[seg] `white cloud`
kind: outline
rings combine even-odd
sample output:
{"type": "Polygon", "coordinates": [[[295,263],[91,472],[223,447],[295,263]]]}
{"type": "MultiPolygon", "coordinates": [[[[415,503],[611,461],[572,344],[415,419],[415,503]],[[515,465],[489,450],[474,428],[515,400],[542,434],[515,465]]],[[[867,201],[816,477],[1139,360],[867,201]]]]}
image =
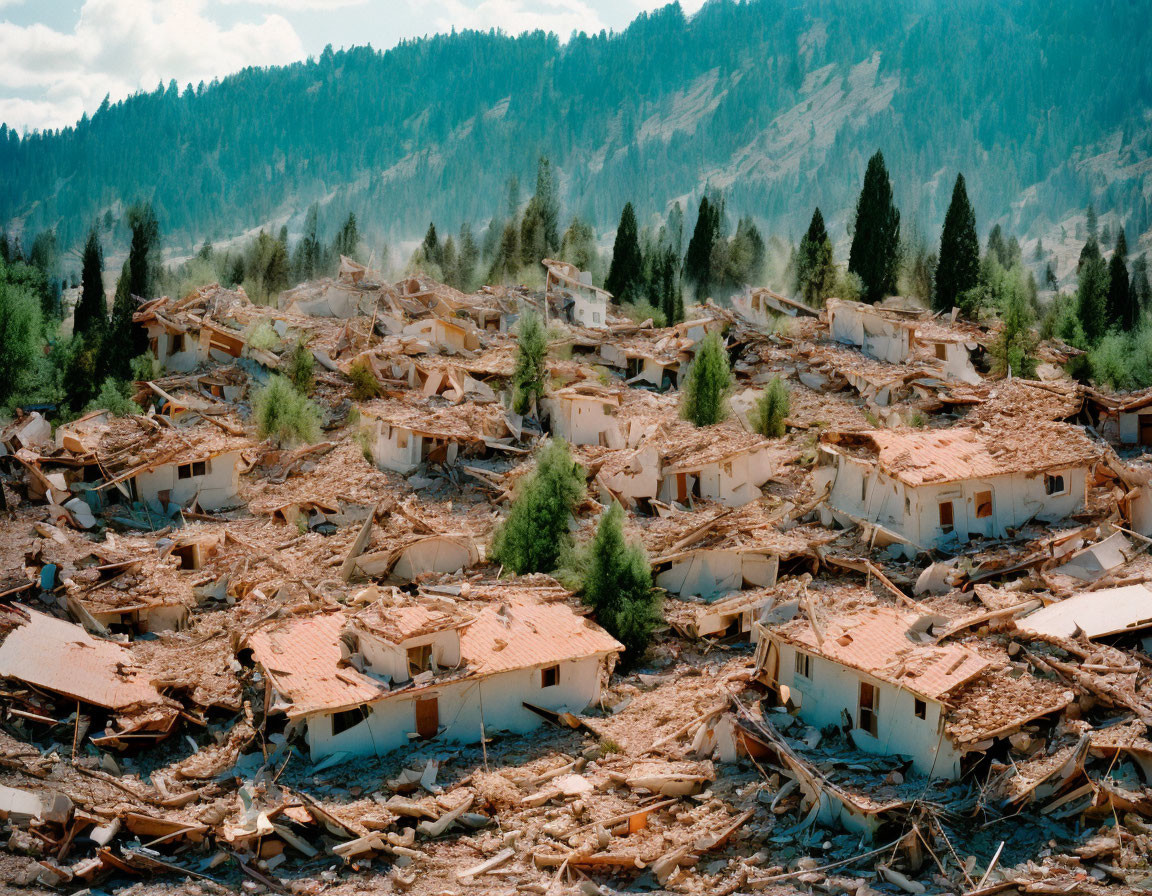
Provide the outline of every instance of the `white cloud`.
{"type": "Polygon", "coordinates": [[[478,3],[461,0],[409,0],[432,25],[436,31],[446,31],[452,28],[486,30],[494,27],[513,35],[528,31],[542,30],[554,32],[562,38],[566,38],[574,31],[581,30],[591,33],[605,27],[597,12],[583,0],[482,0],[478,3]]]}
{"type": "MultiPolygon", "coordinates": [[[[288,11],[323,10],[330,10],[365,5],[369,0],[222,0],[223,3],[230,5],[238,5],[247,4],[259,6],[273,7],[288,11]]],[[[5,0],[0,0],[1,4],[5,0]]]]}
{"type": "Polygon", "coordinates": [[[223,27],[204,15],[205,0],[86,0],[73,32],[61,32],[39,24],[22,26],[0,21],[0,119],[20,129],[58,127],[73,123],[83,111],[93,111],[107,93],[116,101],[139,89],[149,90],[174,78],[181,85],[223,76],[249,65],[268,65],[288,62],[305,56],[304,46],[291,24],[279,14],[264,15],[260,20],[223,27]],[[16,91],[38,97],[31,101],[14,95],[16,91]]]}

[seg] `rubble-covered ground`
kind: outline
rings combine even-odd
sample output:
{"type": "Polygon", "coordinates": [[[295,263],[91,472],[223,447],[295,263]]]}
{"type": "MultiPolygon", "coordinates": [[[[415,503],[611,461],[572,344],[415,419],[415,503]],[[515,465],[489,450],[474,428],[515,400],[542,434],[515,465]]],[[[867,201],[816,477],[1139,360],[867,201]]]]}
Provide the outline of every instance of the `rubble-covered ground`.
{"type": "MultiPolygon", "coordinates": [[[[1152,890],[1152,750],[1148,618],[1128,631],[1094,635],[1088,616],[1068,637],[1029,630],[1023,614],[1085,594],[1152,581],[1139,450],[1104,444],[1105,418],[1127,400],[1089,393],[1059,375],[1067,346],[1042,345],[1046,380],[951,382],[931,351],[892,365],[831,341],[826,319],[809,315],[762,320],[708,304],[665,331],[612,317],[604,331],[564,323],[564,301],[553,302],[549,392],[580,384],[612,406],[602,439],[572,446],[590,481],[573,529],[585,539],[611,499],[627,505],[627,535],[643,543],[667,589],[683,563],[712,551],[773,558],[771,582],[732,587],[704,602],[689,592],[664,596],[665,625],[636,664],[616,666],[594,705],[556,716],[528,735],[488,730],[482,744],[417,739],[385,755],[312,757],[274,682],[281,672],[254,659],[251,636],[291,619],[350,618],[367,607],[448,606],[461,615],[517,602],[580,602],[550,576],[502,577],[486,547],[559,404],[522,418],[505,406],[518,313],[551,297],[492,288],[470,297],[420,278],[384,285],[356,276],[297,287],[273,310],[219,287],[143,305],[139,323],[206,347],[186,368],[139,387],[140,417],[93,415],[53,431],[39,418],[20,417],[3,430],[0,648],[0,892],[539,894],[656,891],[678,893],[1107,893],[1152,890]],[[828,520],[814,474],[822,434],[1011,425],[1022,441],[1056,420],[1085,425],[1099,451],[1081,512],[1049,525],[1032,519],[1011,534],[899,559],[870,524],[828,520]],[[940,733],[963,754],[957,779],[924,774],[913,757],[860,748],[853,724],[810,727],[767,674],[766,632],[787,639],[834,631],[849,650],[853,623],[903,617],[921,636],[915,651],[958,650],[981,671],[943,694],[940,733]],[[301,339],[317,361],[312,395],[324,417],[317,443],[285,448],[256,437],[251,398],[301,339]],[[736,379],[730,420],[701,431],[680,419],[674,383],[706,331],[724,334],[736,379]],[[771,467],[748,501],[628,492],[647,470],[749,454],[771,467]],[[122,484],[146,469],[179,464],[171,498],[207,451],[213,466],[235,461],[235,495],[153,502],[122,484]],[[405,472],[379,468],[365,422],[428,432],[436,447],[405,472]],[[792,397],[786,436],[768,440],[751,433],[747,417],[761,388],[778,374],[792,397]],[[419,551],[433,538],[461,568],[439,569],[419,551]],[[355,396],[353,367],[370,372],[375,397],[355,396]],[[710,614],[731,602],[733,617],[712,631],[710,614]]],[[[945,319],[932,321],[932,336],[985,344],[995,334],[945,319]]],[[[876,676],[902,675],[876,661],[876,676]]]]}

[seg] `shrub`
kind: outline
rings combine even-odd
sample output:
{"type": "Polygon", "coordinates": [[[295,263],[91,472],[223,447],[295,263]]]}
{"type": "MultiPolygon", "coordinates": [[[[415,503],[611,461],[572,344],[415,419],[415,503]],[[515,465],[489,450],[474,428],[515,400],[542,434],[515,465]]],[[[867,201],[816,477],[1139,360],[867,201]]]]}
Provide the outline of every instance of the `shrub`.
{"type": "Polygon", "coordinates": [[[29,290],[12,284],[0,282],[0,371],[4,372],[0,380],[0,401],[7,400],[23,388],[31,387],[38,362],[44,357],[41,350],[42,314],[38,297],[29,290]]]}
{"type": "Polygon", "coordinates": [[[162,366],[154,354],[150,350],[130,360],[130,367],[133,380],[142,382],[151,381],[159,378],[163,372],[162,366]]]}
{"type": "Polygon", "coordinates": [[[315,442],[319,437],[320,412],[316,405],[295,389],[287,379],[275,374],[266,386],[258,391],[253,401],[254,413],[258,432],[261,438],[272,438],[280,445],[315,442]]]}
{"type": "Polygon", "coordinates": [[[119,381],[109,376],[103,382],[99,391],[91,402],[84,408],[85,412],[96,410],[106,410],[111,416],[118,417],[141,413],[141,408],[131,399],[131,384],[126,381],[119,381]]]}
{"type": "Polygon", "coordinates": [[[248,337],[247,343],[251,348],[263,351],[275,351],[281,346],[282,340],[268,320],[261,320],[254,328],[248,337]]]}
{"type": "Polygon", "coordinates": [[[305,341],[302,337],[295,342],[292,348],[281,361],[281,366],[289,380],[298,391],[306,395],[311,393],[314,383],[314,367],[315,361],[311,351],[307,347],[305,341]]]}
{"type": "Polygon", "coordinates": [[[573,460],[566,443],[561,440],[553,440],[537,451],[537,469],[519,482],[507,518],[494,534],[491,556],[517,574],[552,571],[556,568],[563,553],[570,545],[569,524],[575,509],[586,493],[586,482],[584,469],[573,460]]]}
{"type": "Polygon", "coordinates": [[[713,332],[706,335],[700,344],[694,360],[688,370],[684,386],[681,411],[681,415],[698,426],[708,426],[723,420],[727,413],[727,396],[732,384],[732,377],[726,352],[718,334],[713,332]]]}
{"type": "Polygon", "coordinates": [[[379,382],[366,361],[358,360],[351,365],[347,375],[352,384],[352,398],[359,401],[365,401],[378,397],[383,393],[379,382]]]}
{"type": "Polygon", "coordinates": [[[755,431],[764,436],[774,438],[781,437],[786,433],[785,421],[790,411],[790,397],[788,387],[779,376],[775,376],[758,399],[750,415],[750,421],[755,431]]]}
{"type": "Polygon", "coordinates": [[[641,324],[650,319],[656,328],[662,328],[668,325],[667,317],[664,311],[651,305],[648,301],[644,300],[633,303],[627,303],[620,306],[621,310],[625,316],[635,323],[641,324]]]}
{"type": "Polygon", "coordinates": [[[532,408],[533,404],[545,395],[547,337],[539,315],[530,310],[521,318],[517,340],[516,360],[513,376],[513,410],[518,414],[525,414],[532,408]]]}
{"type": "Polygon", "coordinates": [[[583,602],[593,609],[600,624],[624,645],[626,659],[634,660],[642,656],[650,641],[652,632],[660,622],[659,600],[652,588],[651,568],[642,546],[626,542],[623,530],[623,509],[614,502],[602,515],[595,535],[587,549],[587,570],[584,577],[583,602]]]}

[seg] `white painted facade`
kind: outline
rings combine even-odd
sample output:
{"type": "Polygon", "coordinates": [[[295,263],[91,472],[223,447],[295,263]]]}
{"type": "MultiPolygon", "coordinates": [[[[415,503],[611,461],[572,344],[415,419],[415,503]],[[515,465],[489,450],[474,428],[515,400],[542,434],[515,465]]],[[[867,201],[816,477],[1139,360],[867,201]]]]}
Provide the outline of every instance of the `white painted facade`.
{"type": "Polygon", "coordinates": [[[878,524],[906,538],[915,548],[928,549],[964,542],[977,535],[993,538],[1006,537],[1008,531],[1033,519],[1053,523],[1083,510],[1086,504],[1088,467],[1082,466],[1029,474],[1019,473],[911,487],[884,472],[873,463],[837,453],[832,455],[832,463],[817,468],[814,484],[818,491],[832,483],[828,506],[850,516],[878,524]]]}
{"type": "Polygon", "coordinates": [[[658,498],[663,501],[684,503],[693,497],[716,500],[729,506],[742,506],[762,496],[760,488],[774,472],[775,465],[769,450],[765,447],[734,455],[696,467],[683,463],[674,468],[666,468],[662,471],[658,498]]]}
{"type": "Polygon", "coordinates": [[[887,317],[866,304],[854,302],[828,301],[829,328],[832,338],[838,342],[859,347],[863,353],[878,360],[896,364],[904,362],[911,356],[914,342],[912,324],[887,317]]]}
{"type": "Polygon", "coordinates": [[[380,755],[407,745],[417,738],[417,702],[435,698],[439,722],[437,738],[454,743],[475,743],[481,739],[482,724],[487,737],[497,732],[526,733],[540,726],[544,721],[539,715],[523,707],[523,702],[560,712],[580,712],[599,698],[602,658],[593,657],[558,663],[558,684],[545,687],[542,666],[519,669],[483,677],[470,677],[403,691],[362,707],[363,722],[333,735],[333,713],[315,713],[306,717],[306,739],[313,760],[339,752],[361,755],[380,755]]]}
{"type": "Polygon", "coordinates": [[[656,576],[656,584],[669,592],[683,596],[696,596],[711,598],[747,588],[775,586],[780,559],[769,552],[725,549],[702,549],[678,557],[656,576]]]}
{"type": "Polygon", "coordinates": [[[960,776],[960,753],[945,734],[943,705],[936,701],[918,697],[910,692],[828,659],[799,650],[794,645],[773,639],[768,630],[766,669],[775,670],[775,682],[785,688],[792,705],[799,705],[798,717],[818,730],[827,726],[843,727],[846,715],[851,722],[853,742],[864,752],[877,755],[897,754],[910,757],[916,770],[926,775],[954,779],[960,776]],[[875,689],[876,709],[876,736],[861,726],[861,686],[863,682],[875,689]]]}
{"type": "Polygon", "coordinates": [[[576,395],[566,394],[548,398],[552,435],[561,438],[573,445],[596,445],[614,449],[625,448],[625,442],[619,422],[616,418],[618,401],[590,395],[576,395]]]}
{"type": "Polygon", "coordinates": [[[208,458],[185,458],[138,473],[131,481],[135,499],[144,502],[157,511],[163,512],[163,503],[185,507],[194,499],[203,510],[213,510],[236,503],[239,490],[239,474],[240,450],[222,453],[208,458]]]}
{"type": "Polygon", "coordinates": [[[436,535],[423,538],[409,545],[402,550],[392,569],[393,575],[406,581],[415,581],[419,576],[431,573],[453,573],[467,568],[479,561],[479,552],[471,538],[436,535]]]}
{"type": "Polygon", "coordinates": [[[436,439],[404,427],[391,424],[364,412],[361,418],[360,430],[367,438],[368,449],[376,466],[383,470],[388,470],[407,475],[411,473],[437,449],[444,449],[444,462],[451,464],[455,461],[458,451],[458,444],[445,439],[436,439]]]}
{"type": "Polygon", "coordinates": [[[194,334],[174,332],[157,321],[150,321],[146,327],[150,349],[156,357],[163,370],[171,372],[184,373],[195,369],[199,362],[199,348],[198,339],[194,334]]]}

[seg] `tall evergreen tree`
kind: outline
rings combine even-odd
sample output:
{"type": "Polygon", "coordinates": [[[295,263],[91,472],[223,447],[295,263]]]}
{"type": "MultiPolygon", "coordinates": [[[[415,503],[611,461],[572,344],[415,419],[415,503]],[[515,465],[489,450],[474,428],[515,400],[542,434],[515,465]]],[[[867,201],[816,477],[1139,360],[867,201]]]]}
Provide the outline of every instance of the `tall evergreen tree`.
{"type": "Polygon", "coordinates": [[[109,327],[109,336],[105,343],[107,374],[117,379],[127,379],[131,373],[131,361],[139,352],[134,351],[133,331],[142,329],[133,324],[132,317],[137,307],[130,291],[130,286],[132,279],[131,255],[123,264],[116,288],[109,327]]]}
{"type": "Polygon", "coordinates": [[[1086,210],[1086,223],[1087,239],[1091,241],[1098,241],[1098,218],[1093,204],[1089,203],[1086,210]]]}
{"type": "Polygon", "coordinates": [[[323,252],[318,235],[318,206],[314,202],[309,208],[306,214],[302,237],[296,247],[294,254],[293,265],[297,280],[304,281],[315,279],[322,264],[322,256],[323,252]]]}
{"type": "Polygon", "coordinates": [[[350,212],[347,218],[336,235],[333,246],[333,254],[356,258],[361,240],[356,217],[354,213],[350,212]]]}
{"type": "Polygon", "coordinates": [[[818,306],[832,291],[836,273],[834,264],[832,243],[827,233],[821,210],[816,206],[808,229],[800,243],[796,260],[796,283],[798,291],[809,305],[818,306]]]}
{"type": "Polygon", "coordinates": [[[93,226],[90,230],[82,255],[82,281],[81,294],[74,311],[73,335],[94,335],[102,333],[107,323],[107,309],[102,276],[103,256],[96,228],[93,226]]]}
{"type": "Polygon", "coordinates": [[[688,370],[682,392],[681,416],[699,426],[710,426],[723,420],[727,414],[727,397],[732,384],[732,377],[727,354],[719,335],[713,331],[704,337],[688,370]]]}
{"type": "Polygon", "coordinates": [[[1135,329],[1138,317],[1138,309],[1131,294],[1129,275],[1126,264],[1127,246],[1124,228],[1119,228],[1115,248],[1109,262],[1109,283],[1107,303],[1107,317],[1109,325],[1119,325],[1122,331],[1129,332],[1135,329]]]}
{"type": "Polygon", "coordinates": [[[939,257],[935,276],[934,307],[938,310],[949,310],[957,304],[960,295],[977,286],[980,270],[979,245],[974,212],[968,198],[963,174],[958,174],[942,230],[939,257]]]}
{"type": "Polygon", "coordinates": [[[1152,285],[1150,285],[1147,260],[1146,254],[1141,253],[1133,263],[1132,271],[1131,286],[1132,299],[1138,315],[1149,309],[1150,304],[1152,304],[1152,285]]]}
{"type": "Polygon", "coordinates": [[[719,211],[706,194],[701,198],[696,224],[685,254],[683,271],[685,278],[694,285],[697,299],[702,301],[706,297],[712,286],[712,262],[713,250],[719,235],[719,211]]]}
{"type": "Polygon", "coordinates": [[[480,251],[469,223],[465,221],[460,230],[460,246],[457,258],[458,276],[461,289],[468,292],[475,288],[475,282],[476,268],[479,261],[480,251]]]}
{"type": "Polygon", "coordinates": [[[128,221],[131,232],[129,256],[131,275],[128,285],[129,295],[143,299],[153,298],[160,267],[160,241],[159,226],[154,212],[150,203],[142,203],[131,208],[128,213],[128,221]]]}
{"type": "Polygon", "coordinates": [[[542,224],[545,253],[549,255],[554,254],[560,247],[559,224],[559,203],[553,171],[549,158],[541,156],[538,163],[535,198],[537,202],[542,224]]]}
{"type": "Polygon", "coordinates": [[[624,206],[617,231],[608,276],[605,282],[605,289],[613,295],[618,302],[632,302],[641,295],[644,283],[643,268],[643,261],[639,244],[637,224],[632,204],[629,202],[624,206]]]}
{"type": "Polygon", "coordinates": [[[882,153],[878,151],[869,161],[856,208],[855,225],[849,259],[849,271],[858,275],[863,283],[863,300],[872,304],[895,292],[898,272],[900,236],[900,215],[894,204],[892,190],[882,153]]]}
{"type": "Polygon", "coordinates": [[[1108,329],[1107,307],[1108,299],[1108,269],[1096,246],[1096,242],[1093,238],[1088,244],[1097,250],[1085,258],[1079,273],[1079,279],[1077,295],[1077,314],[1085,337],[1090,345],[1095,345],[1108,329]]]}
{"type": "Polygon", "coordinates": [[[430,223],[422,244],[422,248],[424,257],[427,262],[440,266],[442,262],[441,248],[437,232],[434,223],[430,223]]]}

